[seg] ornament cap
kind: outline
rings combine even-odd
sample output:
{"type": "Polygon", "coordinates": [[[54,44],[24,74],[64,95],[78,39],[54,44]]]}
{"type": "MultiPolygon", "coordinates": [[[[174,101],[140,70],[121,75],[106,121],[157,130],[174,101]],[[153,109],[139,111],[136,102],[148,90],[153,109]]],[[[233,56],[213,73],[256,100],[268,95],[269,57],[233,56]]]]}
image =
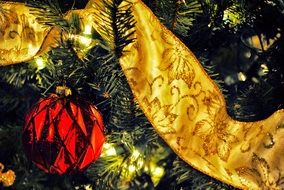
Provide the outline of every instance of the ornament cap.
{"type": "Polygon", "coordinates": [[[65,96],[66,97],[72,95],[72,93],[71,89],[64,85],[65,86],[57,86],[56,89],[56,94],[60,95],[61,96],[65,96]]]}

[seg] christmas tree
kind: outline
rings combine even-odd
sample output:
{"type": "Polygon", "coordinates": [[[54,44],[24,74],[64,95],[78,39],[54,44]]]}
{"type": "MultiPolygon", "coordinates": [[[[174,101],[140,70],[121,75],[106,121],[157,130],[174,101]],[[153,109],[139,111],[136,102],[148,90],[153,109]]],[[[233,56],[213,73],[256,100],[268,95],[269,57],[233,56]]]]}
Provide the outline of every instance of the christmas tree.
{"type": "MultiPolygon", "coordinates": [[[[173,97],[182,92],[178,80],[186,81],[186,88],[197,90],[209,79],[206,74],[198,71],[204,68],[211,79],[215,81],[225,98],[226,104],[219,100],[220,94],[217,90],[208,95],[204,92],[183,96],[177,101],[182,101],[188,97],[194,99],[192,105],[187,107],[188,117],[195,113],[194,101],[200,101],[196,97],[200,95],[204,104],[208,105],[205,110],[211,113],[215,105],[225,106],[230,117],[223,118],[221,112],[208,122],[204,119],[196,122],[190,137],[196,135],[205,142],[197,141],[204,150],[198,153],[210,157],[219,156],[222,161],[226,161],[234,155],[228,153],[230,148],[219,150],[222,145],[216,144],[219,140],[232,145],[247,139],[234,138],[233,133],[224,133],[221,122],[230,121],[230,127],[237,129],[240,124],[233,121],[254,122],[263,120],[255,135],[263,140],[261,145],[270,150],[282,139],[271,131],[262,134],[267,124],[277,124],[277,130],[283,128],[283,117],[278,112],[265,123],[265,119],[284,107],[283,53],[284,49],[283,31],[284,27],[284,2],[280,0],[263,1],[251,0],[243,1],[231,0],[226,1],[218,0],[143,0],[149,9],[138,1],[109,0],[95,1],[77,1],[30,0],[26,1],[4,1],[0,3],[0,86],[0,162],[15,172],[16,179],[13,185],[6,183],[6,189],[175,189],[234,189],[240,186],[219,174],[210,174],[205,167],[212,171],[209,159],[207,164],[194,165],[183,149],[176,149],[171,143],[163,129],[174,123],[180,110],[170,110],[170,106],[161,104],[157,99],[150,99],[148,95],[140,96],[148,85],[134,86],[144,81],[143,77],[155,75],[152,68],[157,63],[163,62],[158,68],[162,74],[149,85],[157,97],[166,96],[168,86],[173,97]],[[36,126],[37,114],[31,119],[31,110],[35,110],[35,103],[55,95],[55,91],[63,96],[63,105],[68,105],[70,96],[70,109],[64,107],[61,115],[54,117],[56,121],[62,121],[63,113],[66,108],[70,121],[81,127],[94,120],[103,119],[105,140],[100,158],[84,169],[82,160],[74,166],[74,170],[61,175],[48,169],[44,172],[32,160],[36,156],[26,155],[24,150],[26,136],[23,132],[24,126],[36,126]],[[200,132],[204,130],[209,130],[216,125],[210,123],[219,123],[220,135],[215,136],[209,132],[205,136],[200,132]],[[198,62],[187,50],[189,48],[203,66],[187,67],[187,62],[198,62]],[[76,105],[76,110],[81,110],[85,123],[76,114],[72,105],[76,105]],[[97,109],[101,116],[92,117],[91,109],[97,109]],[[192,79],[198,75],[202,76],[199,83],[192,79]],[[136,63],[135,69],[146,69],[140,74],[133,69],[136,63]],[[165,86],[163,91],[157,91],[161,86],[165,86]],[[160,21],[168,30],[159,25],[160,21]],[[164,48],[163,53],[156,53],[164,48]],[[148,64],[149,70],[143,67],[148,64]],[[181,41],[187,46],[183,48],[181,41]],[[63,86],[63,91],[57,90],[63,86]],[[157,113],[160,109],[163,114],[157,113]],[[150,10],[157,16],[153,16],[150,10]]],[[[283,188],[282,170],[277,175],[264,159],[264,155],[253,154],[252,169],[238,170],[248,181],[254,173],[261,181],[256,182],[260,188],[283,188]]],[[[190,138],[177,137],[177,143],[194,143],[190,138]]],[[[53,141],[52,130],[43,133],[48,141],[53,141]]],[[[280,147],[273,156],[277,158],[283,156],[280,147]]],[[[249,127],[244,123],[247,133],[253,134],[249,127]]],[[[66,165],[70,162],[65,157],[61,159],[66,165]]],[[[51,126],[57,122],[53,121],[45,125],[51,126]]],[[[1,182],[5,180],[0,170],[1,182]]],[[[250,151],[249,146],[242,151],[250,151]]],[[[244,182],[242,187],[250,187],[244,182]]],[[[61,153],[56,152],[57,159],[61,153]]],[[[54,106],[47,104],[48,109],[54,106]]],[[[96,151],[100,149],[100,142],[96,151]]]]}

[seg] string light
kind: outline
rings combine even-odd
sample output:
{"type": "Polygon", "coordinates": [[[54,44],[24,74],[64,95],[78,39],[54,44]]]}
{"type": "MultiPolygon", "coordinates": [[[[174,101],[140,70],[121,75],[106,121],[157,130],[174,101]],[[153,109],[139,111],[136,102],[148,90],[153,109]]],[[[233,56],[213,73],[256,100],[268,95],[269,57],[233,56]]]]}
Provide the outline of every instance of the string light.
{"type": "Polygon", "coordinates": [[[156,163],[152,162],[150,164],[150,170],[151,178],[155,186],[156,185],[157,185],[162,177],[165,173],[165,172],[164,168],[156,165],[156,163]]]}
{"type": "Polygon", "coordinates": [[[164,174],[164,168],[160,167],[155,167],[152,172],[153,176],[160,177],[164,174]]]}
{"type": "Polygon", "coordinates": [[[85,190],[92,190],[92,186],[89,184],[90,185],[86,185],[84,186],[85,190]]]}
{"type": "Polygon", "coordinates": [[[239,72],[238,75],[238,79],[241,81],[246,81],[247,77],[246,76],[243,72],[239,72]]]}
{"type": "Polygon", "coordinates": [[[44,61],[43,58],[39,57],[40,58],[36,58],[35,61],[37,69],[40,70],[44,69],[45,67],[46,66],[44,61]]]}
{"type": "Polygon", "coordinates": [[[84,28],[84,32],[83,33],[87,35],[91,35],[92,34],[92,30],[93,26],[92,27],[93,19],[93,15],[91,14],[87,16],[86,23],[84,28]]]}
{"type": "Polygon", "coordinates": [[[136,171],[136,167],[135,166],[131,164],[131,165],[128,166],[128,170],[130,174],[132,174],[136,171]]]}
{"type": "Polygon", "coordinates": [[[89,36],[77,35],[71,34],[70,37],[70,39],[76,41],[74,42],[79,43],[80,46],[87,47],[92,43],[92,38],[88,37],[89,36]]]}
{"type": "Polygon", "coordinates": [[[149,167],[147,165],[144,167],[144,170],[147,174],[149,171],[149,167]]]}
{"type": "Polygon", "coordinates": [[[78,40],[79,40],[81,45],[83,45],[87,47],[88,46],[92,43],[92,38],[84,36],[78,36],[78,40]]]}
{"type": "Polygon", "coordinates": [[[113,156],[117,155],[116,149],[115,148],[113,144],[109,143],[105,143],[103,146],[103,150],[101,155],[102,157],[109,156],[113,156]]]}
{"type": "Polygon", "coordinates": [[[132,152],[131,154],[128,158],[124,163],[122,167],[122,175],[124,179],[124,180],[129,181],[134,177],[136,173],[140,173],[142,170],[145,164],[144,165],[145,161],[144,158],[139,150],[138,151],[135,147],[131,147],[132,152]]]}
{"type": "Polygon", "coordinates": [[[87,47],[91,44],[93,40],[91,36],[92,34],[92,28],[93,28],[91,23],[93,23],[92,18],[90,15],[87,19],[87,23],[84,28],[83,35],[75,35],[75,39],[76,37],[79,41],[80,45],[82,45],[86,47],[87,47]]]}
{"type": "Polygon", "coordinates": [[[83,33],[86,35],[91,35],[92,33],[92,25],[86,25],[83,33]]]}
{"type": "Polygon", "coordinates": [[[259,71],[258,70],[258,75],[261,76],[267,75],[269,73],[269,69],[267,65],[265,64],[261,64],[259,71]]]}
{"type": "Polygon", "coordinates": [[[137,149],[135,149],[132,154],[132,156],[131,156],[133,160],[137,160],[138,158],[141,154],[137,149]]]}
{"type": "Polygon", "coordinates": [[[93,190],[91,184],[86,184],[88,185],[83,185],[77,186],[76,185],[75,190],[83,189],[86,190],[93,190]]]}

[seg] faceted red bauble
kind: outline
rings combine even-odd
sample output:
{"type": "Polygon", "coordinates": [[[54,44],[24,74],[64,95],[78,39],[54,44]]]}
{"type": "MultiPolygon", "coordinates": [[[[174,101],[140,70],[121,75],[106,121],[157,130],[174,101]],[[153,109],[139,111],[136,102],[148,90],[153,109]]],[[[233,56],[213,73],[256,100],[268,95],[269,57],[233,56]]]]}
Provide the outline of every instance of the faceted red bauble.
{"type": "Polygon", "coordinates": [[[60,97],[54,94],[53,94],[48,97],[39,101],[31,110],[26,117],[22,140],[23,140],[23,145],[28,156],[38,167],[48,173],[62,174],[71,172],[80,171],[84,169],[99,157],[101,152],[103,143],[105,139],[103,131],[104,128],[102,118],[100,114],[96,108],[88,102],[79,98],[72,99],[71,97],[60,97]]]}

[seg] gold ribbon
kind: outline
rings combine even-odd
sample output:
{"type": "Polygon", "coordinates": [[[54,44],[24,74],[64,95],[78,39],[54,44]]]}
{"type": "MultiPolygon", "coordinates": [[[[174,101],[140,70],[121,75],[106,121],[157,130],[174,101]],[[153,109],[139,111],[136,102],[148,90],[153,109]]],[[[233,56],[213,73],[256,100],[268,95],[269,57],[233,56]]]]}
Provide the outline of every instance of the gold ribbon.
{"type": "Polygon", "coordinates": [[[55,45],[56,41],[55,39],[58,38],[58,32],[52,28],[48,27],[44,27],[36,22],[36,17],[31,13],[30,8],[18,3],[5,2],[0,4],[0,61],[0,65],[8,65],[30,60],[35,56],[40,55],[48,50],[55,45]]]}
{"type": "MultiPolygon", "coordinates": [[[[139,0],[130,0],[133,4],[133,14],[136,21],[135,42],[127,46],[123,55],[120,59],[120,63],[126,76],[135,97],[143,111],[158,133],[176,153],[180,157],[193,167],[219,180],[239,188],[248,189],[284,189],[282,182],[284,178],[284,162],[282,158],[284,150],[284,110],[277,111],[268,118],[264,120],[253,122],[241,122],[233,120],[227,113],[224,97],[216,85],[210,78],[190,50],[176,37],[162,25],[149,9],[139,0]]],[[[100,10],[91,0],[85,9],[76,12],[87,14],[100,10]]],[[[38,38],[37,45],[43,44],[45,38],[38,38]]],[[[42,35],[42,31],[35,28],[36,35],[42,35]]],[[[6,54],[6,60],[11,61],[11,57],[6,54]]],[[[23,61],[19,58],[13,62],[23,61]]],[[[2,61],[0,63],[4,64],[10,61],[2,61]]],[[[31,53],[28,58],[34,58],[31,53]]],[[[87,17],[80,17],[84,21],[87,17]]],[[[97,29],[95,21],[93,27],[97,29]]]]}

